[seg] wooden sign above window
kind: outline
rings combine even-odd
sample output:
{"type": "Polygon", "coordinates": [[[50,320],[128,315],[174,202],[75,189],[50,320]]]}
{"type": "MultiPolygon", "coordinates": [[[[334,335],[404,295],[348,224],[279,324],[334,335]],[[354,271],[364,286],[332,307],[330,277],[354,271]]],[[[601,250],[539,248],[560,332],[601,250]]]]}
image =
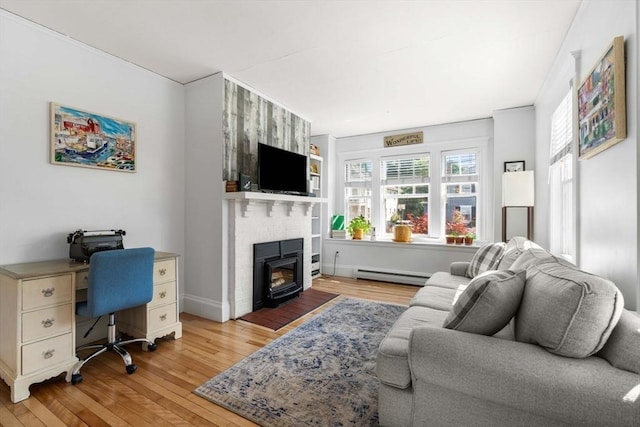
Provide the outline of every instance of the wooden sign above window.
{"type": "Polygon", "coordinates": [[[418,144],[423,143],[423,131],[412,133],[397,135],[388,136],[384,137],[384,147],[392,147],[406,145],[418,144]]]}

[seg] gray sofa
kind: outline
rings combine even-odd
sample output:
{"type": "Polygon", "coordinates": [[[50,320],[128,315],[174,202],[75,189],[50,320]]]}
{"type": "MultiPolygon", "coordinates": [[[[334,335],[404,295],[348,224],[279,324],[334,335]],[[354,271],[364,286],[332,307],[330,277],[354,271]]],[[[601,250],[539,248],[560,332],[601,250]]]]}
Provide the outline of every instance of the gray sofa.
{"type": "MultiPolygon", "coordinates": [[[[409,307],[399,318],[380,345],[376,363],[376,372],[380,381],[379,398],[379,418],[381,426],[520,426],[591,425],[640,426],[640,318],[623,308],[622,296],[612,282],[580,270],[572,264],[555,257],[531,241],[518,237],[506,244],[486,272],[477,271],[469,277],[470,262],[452,263],[449,273],[439,272],[433,275],[412,299],[409,307]],[[511,296],[492,299],[487,296],[496,289],[506,290],[511,296]],[[469,301],[469,289],[479,290],[477,283],[483,281],[486,286],[469,301]],[[501,320],[494,323],[496,312],[501,320]],[[505,310],[503,305],[514,306],[505,310]]],[[[478,264],[477,253],[472,263],[478,264]]]]}

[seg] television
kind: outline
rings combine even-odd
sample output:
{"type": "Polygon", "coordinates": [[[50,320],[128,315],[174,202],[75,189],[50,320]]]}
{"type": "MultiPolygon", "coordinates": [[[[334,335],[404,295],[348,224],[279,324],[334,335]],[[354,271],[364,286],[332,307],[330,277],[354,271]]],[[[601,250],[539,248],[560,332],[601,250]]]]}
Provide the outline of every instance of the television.
{"type": "Polygon", "coordinates": [[[267,192],[301,195],[308,195],[308,175],[307,156],[264,144],[259,142],[258,147],[258,184],[260,191],[267,192]]]}

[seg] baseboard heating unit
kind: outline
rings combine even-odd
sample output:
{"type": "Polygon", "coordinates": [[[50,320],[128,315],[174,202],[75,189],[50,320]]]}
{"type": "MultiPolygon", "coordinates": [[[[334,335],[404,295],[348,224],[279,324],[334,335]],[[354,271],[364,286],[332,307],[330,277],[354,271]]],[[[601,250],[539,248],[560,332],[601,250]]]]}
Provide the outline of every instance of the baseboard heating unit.
{"type": "Polygon", "coordinates": [[[362,279],[387,282],[409,284],[422,286],[430,276],[428,273],[408,273],[386,270],[372,269],[356,268],[354,274],[356,279],[362,279]]]}

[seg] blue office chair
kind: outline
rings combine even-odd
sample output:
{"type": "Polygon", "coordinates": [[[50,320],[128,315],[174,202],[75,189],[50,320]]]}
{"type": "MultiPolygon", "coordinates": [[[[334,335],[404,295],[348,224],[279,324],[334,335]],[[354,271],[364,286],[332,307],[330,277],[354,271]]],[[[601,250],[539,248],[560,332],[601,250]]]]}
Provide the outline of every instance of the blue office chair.
{"type": "Polygon", "coordinates": [[[121,346],[135,342],[142,342],[147,343],[147,349],[152,352],[157,348],[155,343],[144,338],[121,341],[116,335],[115,312],[145,304],[152,300],[153,290],[154,248],[133,248],[96,252],[91,256],[90,261],[88,280],[87,301],[76,303],[76,313],[81,316],[88,317],[97,317],[108,314],[109,318],[107,343],[81,346],[76,351],[94,348],[98,349],[75,364],[71,374],[71,383],[75,385],[83,380],[80,370],[82,366],[97,356],[107,351],[116,351],[122,358],[126,366],[127,373],[132,374],[137,370],[137,366],[132,363],[131,355],[121,346]]]}

